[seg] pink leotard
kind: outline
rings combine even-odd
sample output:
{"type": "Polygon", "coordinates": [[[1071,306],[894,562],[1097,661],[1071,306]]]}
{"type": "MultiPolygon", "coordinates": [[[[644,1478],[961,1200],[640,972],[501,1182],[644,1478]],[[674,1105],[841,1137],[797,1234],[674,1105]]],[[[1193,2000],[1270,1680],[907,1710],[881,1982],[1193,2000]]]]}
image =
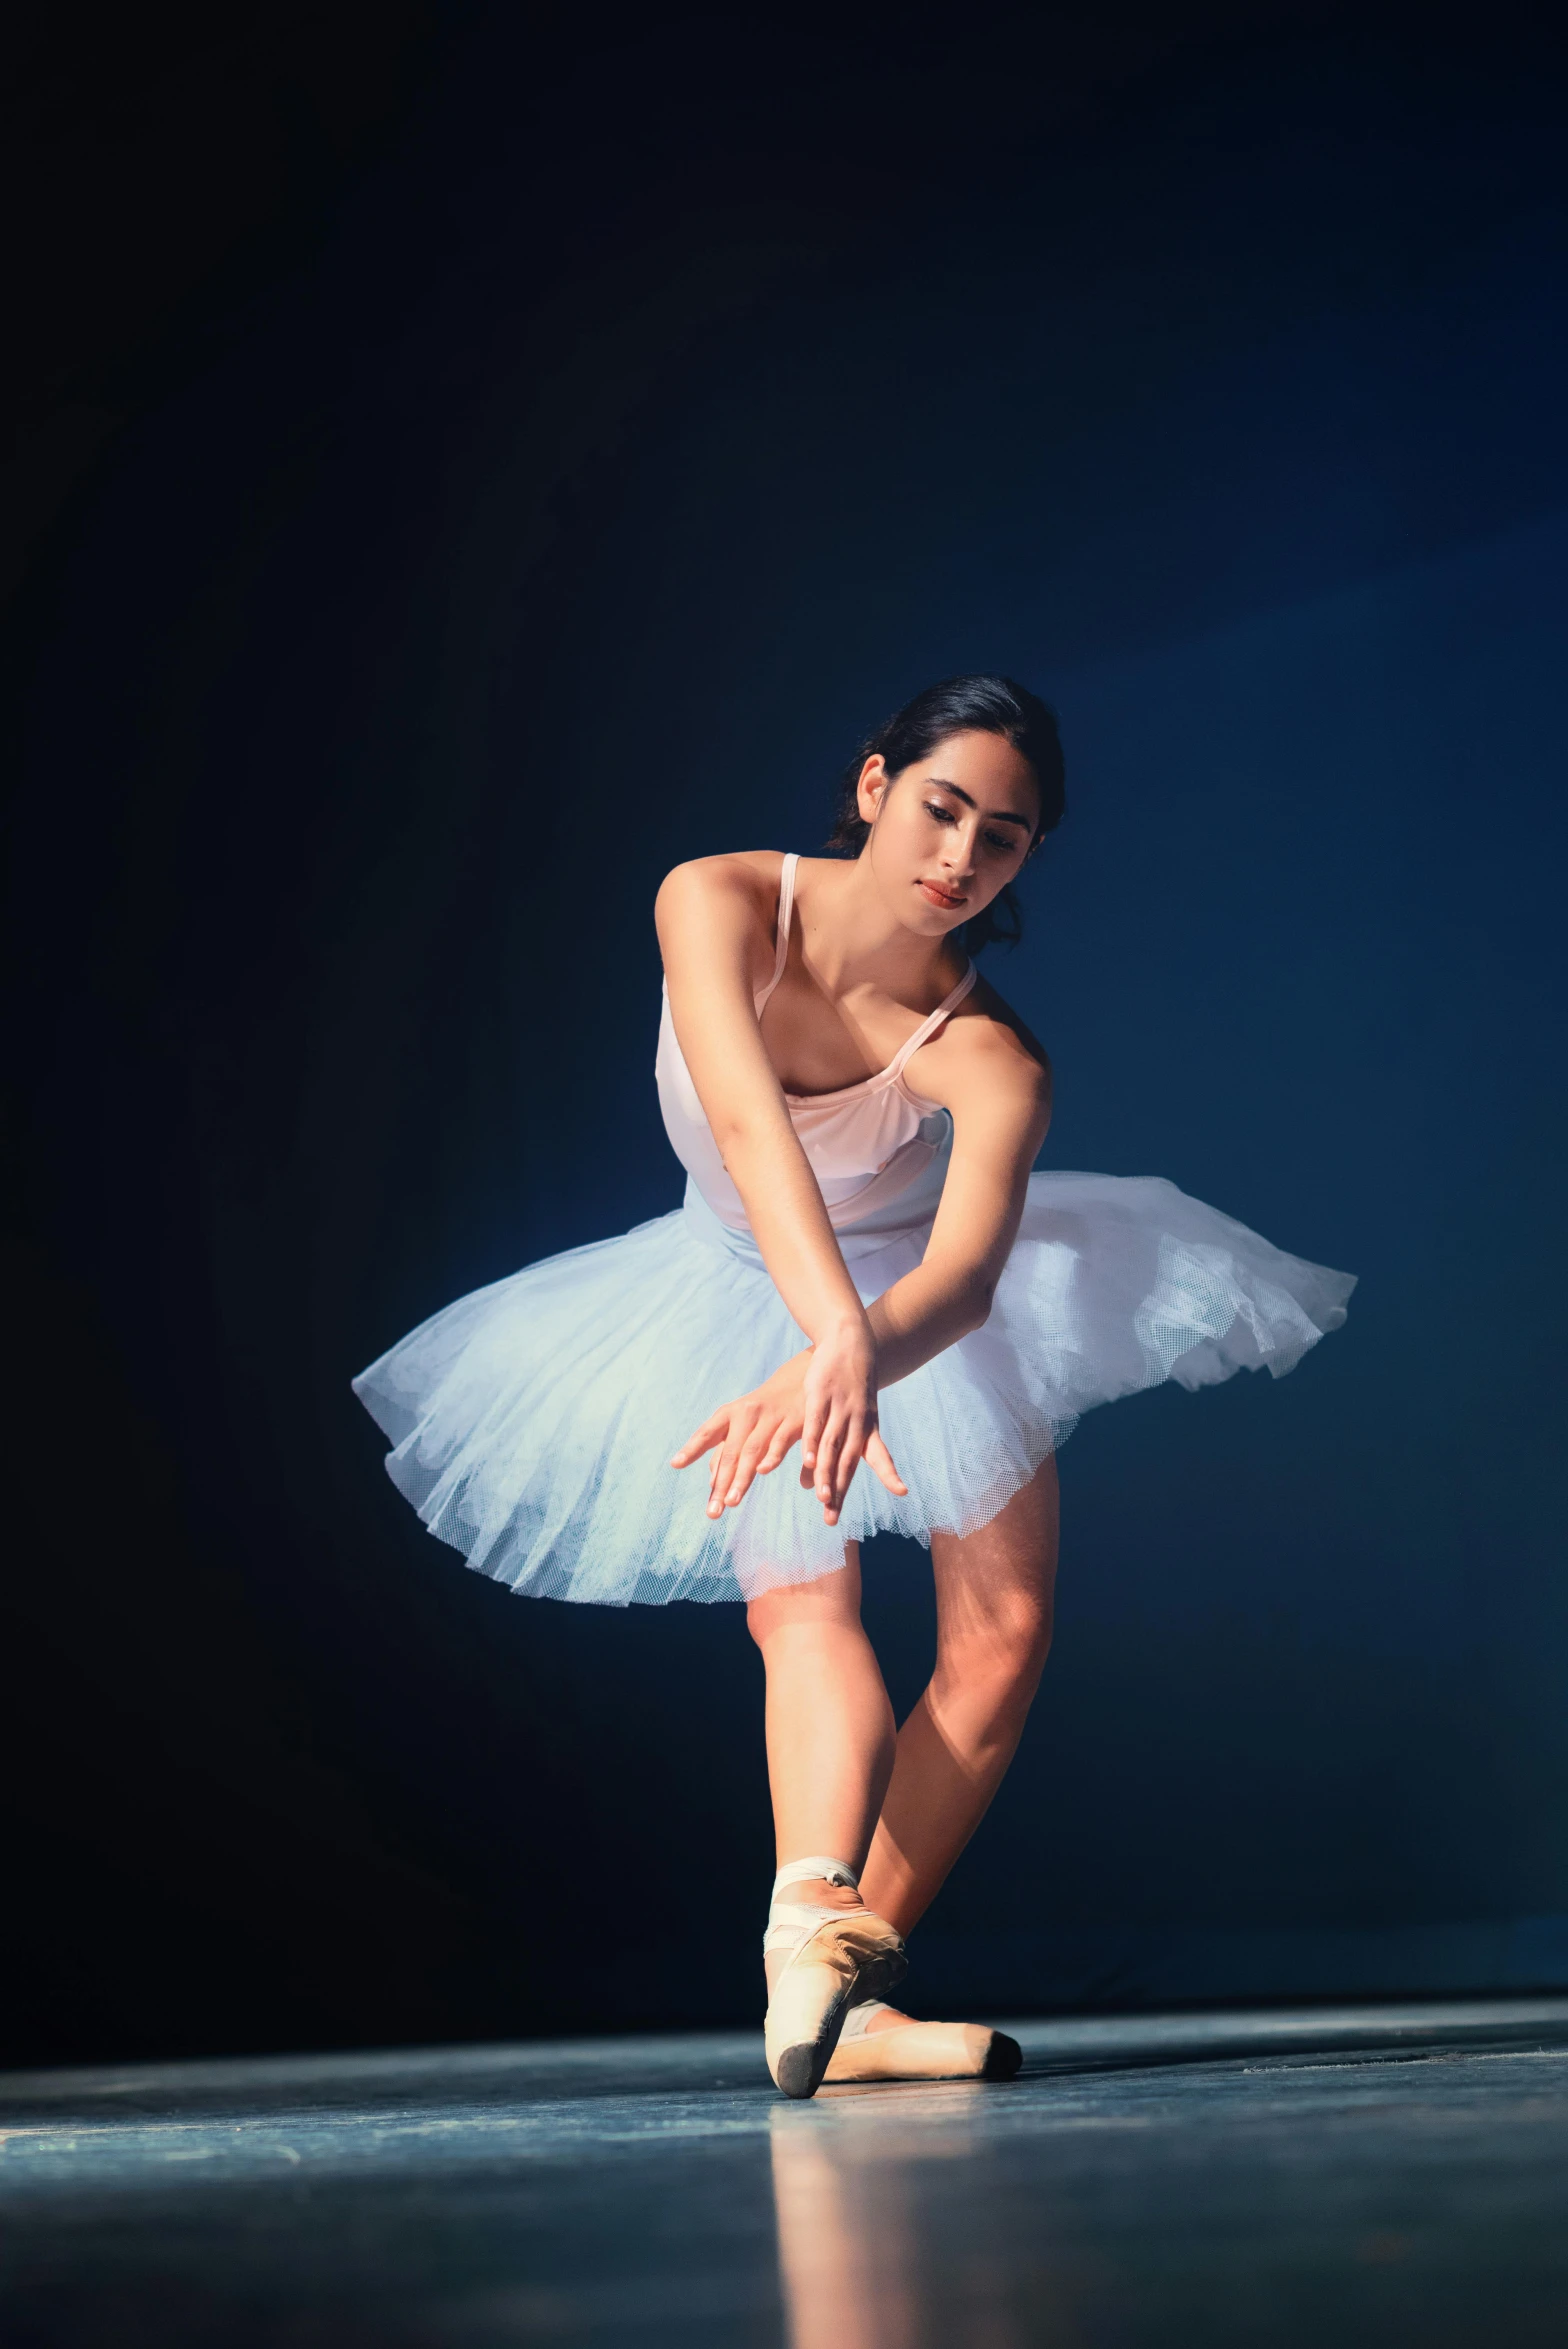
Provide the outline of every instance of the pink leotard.
{"type": "MultiPolygon", "coordinates": [[[[911,1090],[902,1074],[913,1054],[933,1036],[972,989],[977,976],[973,965],[881,1072],[846,1088],[811,1096],[784,1094],[791,1121],[815,1174],[834,1227],[849,1225],[896,1199],[926,1171],[942,1147],[947,1133],[946,1113],[911,1090]]],[[[748,1230],[744,1204],[724,1165],[676,1037],[665,990],[655,1072],[669,1142],[706,1203],[723,1224],[737,1233],[748,1230]]],[[[758,1017],[783,975],[787,961],[798,856],[785,855],[781,872],[774,971],[754,1000],[758,1017]]]]}

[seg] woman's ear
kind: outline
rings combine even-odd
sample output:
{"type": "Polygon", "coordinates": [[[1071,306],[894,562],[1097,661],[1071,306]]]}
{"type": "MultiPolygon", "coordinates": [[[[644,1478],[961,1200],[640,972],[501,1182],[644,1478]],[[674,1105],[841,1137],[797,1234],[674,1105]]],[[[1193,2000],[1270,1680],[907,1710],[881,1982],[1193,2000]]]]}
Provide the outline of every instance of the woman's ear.
{"type": "Polygon", "coordinates": [[[876,754],[866,760],[862,768],[857,787],[857,805],[860,816],[868,825],[874,823],[889,781],[883,756],[876,754]]]}

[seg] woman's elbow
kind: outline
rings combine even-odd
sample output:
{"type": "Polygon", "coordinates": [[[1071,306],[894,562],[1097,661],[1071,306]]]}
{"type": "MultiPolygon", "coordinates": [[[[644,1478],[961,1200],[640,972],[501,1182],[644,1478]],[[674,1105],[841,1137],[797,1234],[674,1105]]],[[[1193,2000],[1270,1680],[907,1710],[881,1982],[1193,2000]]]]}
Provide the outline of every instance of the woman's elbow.
{"type": "Polygon", "coordinates": [[[975,1276],[966,1286],[966,1292],[963,1302],[965,1327],[964,1334],[969,1334],[983,1326],[989,1318],[994,1302],[997,1284],[996,1277],[987,1272],[975,1276]]]}
{"type": "Polygon", "coordinates": [[[724,1164],[733,1176],[738,1167],[765,1169],[771,1163],[770,1155],[777,1147],[776,1121],[768,1116],[766,1109],[751,1110],[743,1108],[710,1115],[710,1127],[724,1164]]]}

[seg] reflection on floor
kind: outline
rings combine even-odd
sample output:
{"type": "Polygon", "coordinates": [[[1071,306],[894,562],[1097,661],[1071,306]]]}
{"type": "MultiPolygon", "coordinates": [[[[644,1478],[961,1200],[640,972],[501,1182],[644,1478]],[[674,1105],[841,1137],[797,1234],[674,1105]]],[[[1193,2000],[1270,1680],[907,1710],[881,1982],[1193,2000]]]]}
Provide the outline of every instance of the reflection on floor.
{"type": "Polygon", "coordinates": [[[769,2087],[753,2037],[685,2037],[29,2075],[0,2080],[3,2331],[13,2349],[137,2348],[480,2349],[530,2343],[779,2345],[779,2349],[1166,2349],[1167,2344],[1529,2349],[1568,2343],[1568,1998],[1527,2001],[1011,2024],[1027,2055],[1017,2083],[846,2087],[788,2106],[769,2087]]]}

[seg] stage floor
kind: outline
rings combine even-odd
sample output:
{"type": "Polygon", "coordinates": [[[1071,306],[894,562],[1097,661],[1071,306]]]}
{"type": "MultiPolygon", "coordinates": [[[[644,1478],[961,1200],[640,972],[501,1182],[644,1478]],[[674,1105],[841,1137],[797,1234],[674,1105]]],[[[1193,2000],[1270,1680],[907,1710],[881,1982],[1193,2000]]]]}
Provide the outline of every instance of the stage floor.
{"type": "Polygon", "coordinates": [[[690,2036],[21,2075],[0,2079],[3,2336],[10,2349],[111,2342],[116,2348],[489,2349],[523,2343],[787,2344],[793,2349],[1186,2349],[1356,2349],[1363,2343],[1558,2349],[1568,2340],[1568,1998],[1015,2024],[1027,2061],[1017,2083],[840,2088],[791,2106],[770,2090],[756,2037],[690,2036]]]}

